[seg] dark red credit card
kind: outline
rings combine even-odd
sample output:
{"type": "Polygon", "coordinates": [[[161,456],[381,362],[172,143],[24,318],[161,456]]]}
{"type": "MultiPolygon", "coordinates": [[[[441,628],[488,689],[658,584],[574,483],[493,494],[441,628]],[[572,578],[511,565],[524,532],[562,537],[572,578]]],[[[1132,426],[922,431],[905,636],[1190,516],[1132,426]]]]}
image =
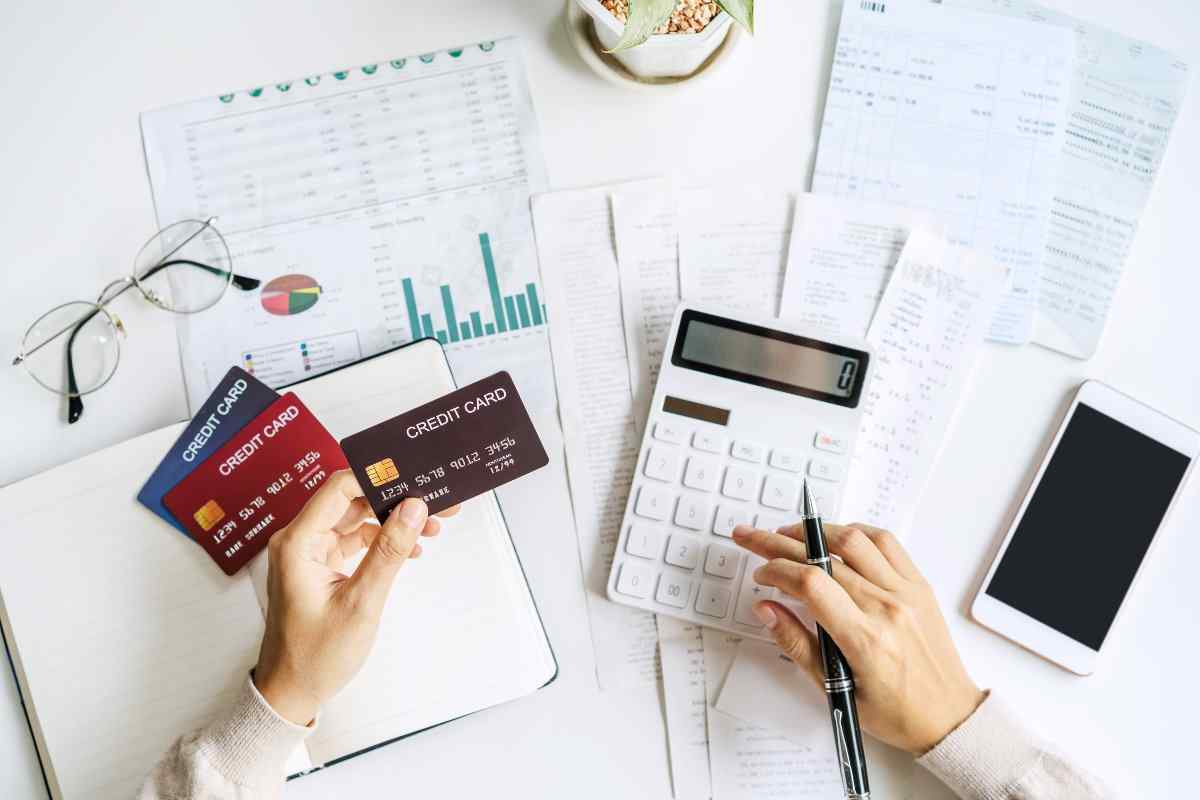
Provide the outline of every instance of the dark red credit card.
{"type": "Polygon", "coordinates": [[[288,393],[278,399],[208,458],[164,497],[166,507],[227,574],[233,575],[266,546],[271,536],[290,522],[329,475],[349,466],[336,441],[296,396],[288,393]]]}
{"type": "Polygon", "coordinates": [[[500,372],[342,440],[341,447],[374,511],[382,522],[405,497],[423,498],[433,514],[493,489],[548,464],[547,455],[509,373],[500,372]]]}

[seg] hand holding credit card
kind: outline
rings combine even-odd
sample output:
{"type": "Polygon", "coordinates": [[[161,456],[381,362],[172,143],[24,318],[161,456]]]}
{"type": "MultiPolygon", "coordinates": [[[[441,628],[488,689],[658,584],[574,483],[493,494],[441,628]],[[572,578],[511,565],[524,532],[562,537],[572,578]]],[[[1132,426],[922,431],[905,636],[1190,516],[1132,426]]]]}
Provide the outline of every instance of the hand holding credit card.
{"type": "Polygon", "coordinates": [[[427,503],[430,513],[437,513],[547,465],[550,461],[509,373],[499,372],[342,440],[341,447],[370,504],[381,522],[404,498],[419,497],[427,503]]]}
{"type": "Polygon", "coordinates": [[[162,498],[165,506],[228,575],[232,575],[265,547],[272,535],[290,522],[326,478],[349,465],[332,436],[294,394],[288,393],[276,400],[162,498]]]}

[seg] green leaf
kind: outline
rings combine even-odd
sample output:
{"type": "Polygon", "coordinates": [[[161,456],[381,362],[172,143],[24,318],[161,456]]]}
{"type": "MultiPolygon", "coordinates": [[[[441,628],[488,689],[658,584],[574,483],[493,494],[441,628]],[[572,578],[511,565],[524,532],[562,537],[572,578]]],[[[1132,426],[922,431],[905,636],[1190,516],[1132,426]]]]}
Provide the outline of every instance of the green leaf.
{"type": "Polygon", "coordinates": [[[716,0],[719,6],[752,35],[754,31],[754,0],[716,0]]]}
{"type": "Polygon", "coordinates": [[[676,0],[629,0],[629,11],[622,37],[612,51],[613,52],[629,49],[642,44],[647,41],[656,29],[669,19],[676,5],[676,0]]]}

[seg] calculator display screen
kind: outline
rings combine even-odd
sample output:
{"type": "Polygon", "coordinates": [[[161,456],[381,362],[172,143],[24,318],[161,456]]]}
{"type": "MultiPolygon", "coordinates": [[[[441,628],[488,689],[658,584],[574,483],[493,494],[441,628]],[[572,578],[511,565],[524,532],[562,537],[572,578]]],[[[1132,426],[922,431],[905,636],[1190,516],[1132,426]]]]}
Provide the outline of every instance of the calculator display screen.
{"type": "Polygon", "coordinates": [[[825,342],[689,310],[684,313],[671,362],[676,365],[728,378],[850,407],[856,407],[862,390],[862,380],[869,356],[864,352],[825,342]]]}

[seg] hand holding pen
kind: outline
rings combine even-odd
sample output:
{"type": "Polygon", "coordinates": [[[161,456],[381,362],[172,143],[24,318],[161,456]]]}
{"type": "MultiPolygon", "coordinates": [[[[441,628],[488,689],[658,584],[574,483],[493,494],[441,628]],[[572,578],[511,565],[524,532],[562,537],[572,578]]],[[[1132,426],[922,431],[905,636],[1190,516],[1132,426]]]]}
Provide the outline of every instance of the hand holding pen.
{"type": "MultiPolygon", "coordinates": [[[[768,561],[755,571],[755,581],[806,603],[817,623],[831,636],[853,671],[858,711],[864,731],[887,743],[916,755],[923,755],[968,717],[985,697],[967,674],[948,631],[933,591],[895,537],[887,531],[863,525],[823,525],[831,560],[832,577],[818,567],[809,565],[804,523],[769,532],[739,525],[732,535],[738,544],[768,561]]],[[[784,605],[762,600],[755,609],[783,651],[823,689],[825,678],[818,640],[784,605]]]]}

